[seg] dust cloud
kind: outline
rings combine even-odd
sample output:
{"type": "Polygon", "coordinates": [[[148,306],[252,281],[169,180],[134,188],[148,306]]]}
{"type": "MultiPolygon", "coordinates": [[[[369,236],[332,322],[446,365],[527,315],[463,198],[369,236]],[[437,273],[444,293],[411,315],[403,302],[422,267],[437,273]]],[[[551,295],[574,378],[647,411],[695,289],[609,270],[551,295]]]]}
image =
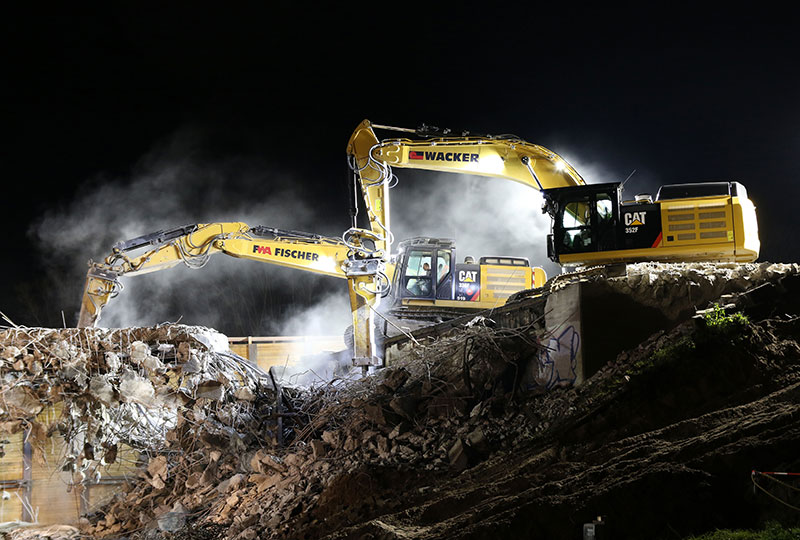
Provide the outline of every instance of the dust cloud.
{"type": "MultiPolygon", "coordinates": [[[[550,217],[542,212],[543,197],[539,191],[518,183],[503,179],[445,173],[436,173],[395,169],[399,180],[397,187],[391,191],[392,229],[396,241],[416,236],[431,236],[455,239],[457,260],[461,263],[467,255],[476,259],[485,256],[511,256],[528,258],[531,265],[543,268],[549,277],[561,272],[560,267],[547,258],[546,238],[550,231],[550,217]]],[[[566,153],[559,152],[590,184],[625,180],[600,164],[579,162],[566,153]]]]}
{"type": "MultiPolygon", "coordinates": [[[[194,223],[233,221],[339,236],[347,228],[346,179],[336,182],[340,169],[329,174],[328,188],[341,186],[341,197],[331,196],[324,206],[311,208],[305,195],[317,178],[307,179],[290,170],[282,170],[256,156],[221,156],[209,151],[207,141],[199,133],[184,129],[150,151],[127,174],[97,176],[86,183],[71,203],[45,213],[30,232],[47,262],[47,278],[68,323],[76,320],[88,259],[100,260],[107,256],[113,243],[156,231],[194,223]]],[[[166,321],[209,326],[229,335],[341,335],[351,321],[345,281],[217,254],[202,270],[192,270],[182,265],[164,271],[122,279],[125,290],[104,309],[101,325],[107,327],[145,326],[166,321]]],[[[400,240],[416,236],[454,238],[458,262],[469,256],[507,255],[525,257],[552,276],[561,270],[546,258],[546,238],[550,228],[549,217],[541,213],[542,195],[529,187],[499,179],[395,169],[400,182],[391,192],[392,228],[395,251],[400,240]]],[[[558,150],[591,184],[625,179],[596,163],[583,164],[558,150]]]]}
{"type": "MultiPolygon", "coordinates": [[[[130,174],[113,177],[102,175],[88,181],[71,203],[45,213],[30,232],[44,257],[52,293],[58,297],[54,303],[64,309],[67,323],[76,321],[88,259],[103,260],[116,242],[159,230],[197,223],[236,221],[338,236],[346,225],[346,209],[341,209],[341,223],[331,223],[316,208],[312,211],[302,194],[303,180],[256,157],[208,157],[207,142],[201,134],[187,130],[177,133],[143,157],[133,168],[130,174]]],[[[230,335],[268,335],[276,333],[293,317],[339,286],[346,298],[344,282],[329,277],[306,274],[275,266],[215,255],[201,271],[181,266],[159,272],[123,278],[124,291],[104,308],[101,325],[105,327],[122,327],[154,324],[167,321],[210,326],[230,335]]]]}

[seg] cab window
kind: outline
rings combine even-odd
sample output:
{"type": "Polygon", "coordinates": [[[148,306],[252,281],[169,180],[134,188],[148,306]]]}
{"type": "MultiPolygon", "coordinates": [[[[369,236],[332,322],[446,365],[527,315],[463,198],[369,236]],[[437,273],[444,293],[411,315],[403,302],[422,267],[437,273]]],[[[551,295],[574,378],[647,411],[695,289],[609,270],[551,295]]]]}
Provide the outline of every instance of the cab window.
{"type": "Polygon", "coordinates": [[[613,218],[613,206],[612,201],[609,195],[604,193],[602,193],[597,195],[596,208],[598,223],[599,224],[611,221],[613,218]]]}
{"type": "Polygon", "coordinates": [[[441,283],[445,278],[449,274],[451,265],[451,252],[448,250],[440,250],[437,254],[437,283],[441,283]]]}
{"type": "Polygon", "coordinates": [[[566,253],[580,251],[585,251],[591,244],[591,236],[589,228],[592,207],[590,203],[589,196],[581,199],[568,202],[564,207],[561,213],[560,219],[563,230],[563,240],[562,238],[563,250],[566,253]]]}
{"type": "Polygon", "coordinates": [[[427,297],[431,295],[432,289],[432,257],[430,252],[422,251],[411,251],[409,254],[404,276],[404,289],[408,295],[420,297],[427,297]]]}

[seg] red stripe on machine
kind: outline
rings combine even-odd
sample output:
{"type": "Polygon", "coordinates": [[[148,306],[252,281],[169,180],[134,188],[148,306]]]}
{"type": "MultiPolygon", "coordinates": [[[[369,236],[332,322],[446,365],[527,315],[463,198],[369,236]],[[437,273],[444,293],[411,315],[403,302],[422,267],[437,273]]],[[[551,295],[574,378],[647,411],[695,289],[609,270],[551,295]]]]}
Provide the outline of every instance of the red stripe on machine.
{"type": "Polygon", "coordinates": [[[662,239],[662,233],[660,232],[658,236],[654,242],[652,246],[654,248],[658,246],[661,243],[662,239]]]}

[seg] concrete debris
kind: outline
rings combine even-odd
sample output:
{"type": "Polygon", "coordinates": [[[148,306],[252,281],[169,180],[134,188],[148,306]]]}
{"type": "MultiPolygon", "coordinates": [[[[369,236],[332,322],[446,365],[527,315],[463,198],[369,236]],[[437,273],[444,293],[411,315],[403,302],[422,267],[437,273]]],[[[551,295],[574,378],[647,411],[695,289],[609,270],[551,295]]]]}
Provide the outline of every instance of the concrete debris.
{"type": "MultiPolygon", "coordinates": [[[[304,389],[283,387],[278,399],[261,386],[241,386],[231,392],[230,386],[200,380],[194,389],[194,405],[179,408],[176,425],[165,437],[169,447],[148,463],[142,480],[92,519],[86,533],[98,537],[123,534],[149,523],[166,533],[173,522],[164,518],[178,503],[192,516],[203,516],[192,527],[225,527],[227,538],[286,538],[299,521],[312,538],[320,534],[325,525],[318,512],[359,496],[361,481],[371,476],[371,468],[413,470],[436,476],[457,474],[485,460],[496,441],[499,425],[487,426],[515,393],[513,372],[518,369],[513,356],[497,354],[501,347],[520,338],[513,333],[475,325],[464,334],[429,345],[414,362],[381,370],[372,376],[354,381],[336,380],[304,389]],[[233,395],[251,407],[240,409],[238,418],[224,416],[219,405],[233,395]],[[152,509],[155,503],[165,514],[152,509]]],[[[386,499],[382,505],[396,504],[386,499]]]]}
{"type": "Polygon", "coordinates": [[[225,390],[224,389],[223,383],[213,380],[207,380],[209,381],[204,381],[197,385],[195,393],[195,397],[199,399],[207,399],[215,401],[219,401],[223,398],[225,390]]]}
{"type": "Polygon", "coordinates": [[[113,406],[116,402],[114,388],[113,384],[109,380],[107,376],[101,375],[95,375],[90,380],[89,387],[89,391],[92,396],[106,406],[113,406]]]}
{"type": "Polygon", "coordinates": [[[0,413],[11,418],[24,417],[22,418],[34,417],[42,411],[43,405],[30,387],[18,385],[3,391],[0,397],[0,413]]]}
{"type": "Polygon", "coordinates": [[[173,506],[169,511],[164,513],[157,517],[158,529],[165,532],[176,532],[184,528],[186,524],[186,518],[189,512],[187,510],[180,502],[175,502],[173,506]]]}
{"type": "Polygon", "coordinates": [[[259,399],[275,402],[274,393],[264,396],[267,374],[228,351],[224,354],[208,348],[207,343],[219,347],[219,334],[206,328],[173,325],[116,330],[94,329],[50,329],[17,327],[0,330],[0,431],[11,434],[28,429],[35,453],[50,433],[63,435],[67,445],[62,466],[65,471],[72,471],[75,484],[96,481],[102,466],[115,462],[121,443],[152,457],[142,477],[153,489],[163,489],[171,479],[167,457],[158,454],[170,447],[171,432],[194,406],[198,408],[196,420],[203,424],[194,431],[198,438],[211,443],[216,442],[227,450],[240,448],[242,436],[237,431],[241,419],[252,421],[253,403],[259,399]],[[60,416],[44,426],[37,417],[45,408],[59,404],[60,416]],[[182,369],[188,361],[191,369],[182,369]]]}
{"type": "Polygon", "coordinates": [[[767,263],[664,263],[648,262],[627,265],[625,277],[605,279],[613,290],[628,296],[640,304],[657,308],[671,320],[677,320],[682,312],[718,298],[724,294],[740,292],[762,283],[777,280],[784,276],[800,274],[800,264],[767,263]]]}
{"type": "Polygon", "coordinates": [[[155,390],[149,380],[130,370],[125,370],[120,377],[119,389],[120,395],[122,400],[130,403],[137,403],[148,407],[153,404],[155,396],[155,390]]]}
{"type": "Polygon", "coordinates": [[[78,528],[66,525],[38,526],[34,524],[21,523],[17,522],[0,524],[0,537],[4,540],[79,540],[84,537],[78,528]]]}
{"type": "MultiPolygon", "coordinates": [[[[770,434],[786,429],[777,439],[800,443],[797,367],[800,350],[792,335],[800,333],[797,305],[786,320],[768,320],[750,330],[746,341],[702,343],[699,320],[688,321],[608,360],[581,386],[529,390],[521,382],[527,367],[550,349],[529,337],[530,325],[504,328],[494,320],[477,320],[414,345],[402,361],[359,380],[335,379],[306,387],[273,386],[271,377],[224,351],[217,333],[176,325],[118,331],[10,329],[0,333],[3,395],[0,431],[21,431],[39,405],[64,402],[64,416],[53,426],[74,442],[68,467],[90,479],[92,460],[113,461],[118,443],[131,444],[145,455],[139,477],[100,511],[88,516],[82,533],[95,538],[403,538],[410,529],[421,539],[492,536],[566,538],[575,536],[569,526],[602,507],[628,509],[670,513],[670,502],[712,476],[716,467],[740,458],[712,450],[717,446],[750,444],[742,454],[765,459],[774,449],[770,434]],[[765,426],[761,440],[743,430],[742,414],[765,426]],[[655,484],[665,500],[637,501],[639,490],[655,484]],[[687,360],[669,351],[689,340],[697,347],[687,360]],[[742,412],[711,414],[741,406],[742,412]],[[652,384],[655,372],[667,383],[652,384]]],[[[768,285],[800,271],[799,265],[642,265],[634,265],[624,277],[607,280],[609,288],[665,311],[684,312],[687,299],[673,300],[688,287],[693,311],[715,298],[739,309],[758,309],[783,291],[768,285]]],[[[651,512],[637,522],[629,537],[641,537],[657,516],[651,512]]],[[[737,486],[702,493],[718,496],[741,491],[737,486]]],[[[676,509],[689,514],[702,503],[676,509]]],[[[785,465],[797,452],[783,452],[785,465]]]]}

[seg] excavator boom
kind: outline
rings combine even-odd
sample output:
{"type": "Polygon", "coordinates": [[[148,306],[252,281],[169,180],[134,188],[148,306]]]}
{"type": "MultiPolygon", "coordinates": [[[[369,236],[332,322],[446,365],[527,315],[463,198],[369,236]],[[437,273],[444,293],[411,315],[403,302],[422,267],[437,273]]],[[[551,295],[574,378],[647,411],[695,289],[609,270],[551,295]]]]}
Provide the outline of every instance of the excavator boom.
{"type": "MultiPolygon", "coordinates": [[[[380,140],[375,136],[372,123],[365,119],[355,130],[348,148],[354,159],[373,174],[371,181],[379,179],[378,172],[386,171],[388,166],[465,174],[508,179],[541,190],[581,185],[586,183],[577,171],[563,158],[554,152],[542,146],[529,143],[515,136],[478,136],[468,135],[460,137],[440,136],[418,140],[405,138],[380,140]],[[371,141],[369,146],[352,144],[354,140],[371,141]]],[[[416,133],[427,134],[432,132],[424,127],[418,130],[410,130],[416,133]]]]}
{"type": "Polygon", "coordinates": [[[381,362],[379,351],[372,350],[374,342],[372,312],[379,302],[382,290],[390,280],[382,272],[382,261],[373,257],[371,252],[363,252],[341,239],[302,232],[260,226],[251,227],[241,222],[190,225],[141,236],[115,245],[111,253],[103,262],[90,264],[81,304],[78,327],[89,327],[97,324],[104,306],[121,290],[120,277],[149,273],[183,264],[195,269],[204,266],[212,255],[219,253],[234,257],[249,259],[347,280],[349,284],[351,307],[354,319],[354,359],[357,365],[377,365],[381,362]],[[131,253],[145,248],[151,248],[137,255],[131,253]]]}

